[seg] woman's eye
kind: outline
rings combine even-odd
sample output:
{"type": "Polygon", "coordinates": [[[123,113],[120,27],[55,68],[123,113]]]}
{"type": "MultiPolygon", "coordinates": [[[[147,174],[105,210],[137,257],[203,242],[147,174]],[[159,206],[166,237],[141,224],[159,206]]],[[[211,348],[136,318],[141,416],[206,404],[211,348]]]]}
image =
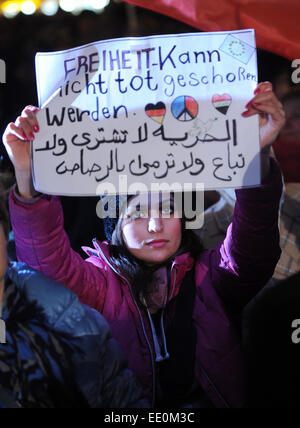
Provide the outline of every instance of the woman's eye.
{"type": "MultiPolygon", "coordinates": [[[[148,215],[146,211],[141,211],[137,210],[139,211],[135,211],[132,213],[128,214],[127,218],[129,218],[133,220],[137,219],[141,219],[148,218],[148,215]]],[[[168,216],[174,213],[174,207],[172,206],[166,206],[161,208],[161,214],[164,215],[168,215],[168,216]]],[[[158,212],[157,215],[159,216],[158,212]]]]}
{"type": "Polygon", "coordinates": [[[165,214],[172,214],[174,211],[174,207],[170,206],[165,206],[167,207],[162,208],[162,213],[165,214]]]}

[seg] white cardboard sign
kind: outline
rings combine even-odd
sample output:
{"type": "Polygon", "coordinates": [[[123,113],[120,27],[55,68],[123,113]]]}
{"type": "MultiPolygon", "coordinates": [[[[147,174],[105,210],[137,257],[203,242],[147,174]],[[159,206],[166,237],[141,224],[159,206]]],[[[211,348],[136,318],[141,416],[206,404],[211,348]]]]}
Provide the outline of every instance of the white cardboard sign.
{"type": "Polygon", "coordinates": [[[36,189],[47,194],[84,196],[101,194],[105,185],[108,193],[127,193],[129,187],[134,185],[136,190],[153,191],[153,185],[165,183],[179,189],[186,185],[196,190],[200,182],[207,189],[236,188],[259,185],[260,181],[260,150],[258,117],[245,118],[241,116],[258,83],[256,47],[254,29],[234,32],[201,33],[139,38],[131,38],[103,41],[62,52],[48,53],[38,53],[36,57],[36,70],[39,100],[41,111],[37,114],[41,130],[33,143],[32,152],[34,181],[36,189]]]}

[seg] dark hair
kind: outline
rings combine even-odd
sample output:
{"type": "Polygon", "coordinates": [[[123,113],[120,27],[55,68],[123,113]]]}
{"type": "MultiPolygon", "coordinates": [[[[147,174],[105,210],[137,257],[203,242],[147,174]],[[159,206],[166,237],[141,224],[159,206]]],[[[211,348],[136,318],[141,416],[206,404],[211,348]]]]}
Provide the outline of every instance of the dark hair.
{"type": "Polygon", "coordinates": [[[109,245],[109,249],[111,260],[120,272],[126,275],[130,282],[135,298],[139,299],[141,295],[146,297],[153,292],[155,287],[154,280],[155,273],[160,267],[165,266],[169,268],[177,256],[186,253],[190,253],[195,260],[197,257],[204,249],[200,239],[194,231],[186,228],[186,223],[187,219],[184,216],[181,220],[182,226],[182,237],[181,244],[177,252],[174,254],[167,260],[152,267],[146,265],[143,261],[138,259],[129,252],[124,242],[121,227],[121,221],[118,221],[112,240],[109,245]]]}

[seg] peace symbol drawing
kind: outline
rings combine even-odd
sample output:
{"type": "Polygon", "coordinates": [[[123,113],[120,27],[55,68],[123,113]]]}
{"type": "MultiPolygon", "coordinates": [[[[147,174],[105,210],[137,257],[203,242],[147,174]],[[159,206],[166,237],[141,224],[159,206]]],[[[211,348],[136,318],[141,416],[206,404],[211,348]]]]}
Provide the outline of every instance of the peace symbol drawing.
{"type": "Polygon", "coordinates": [[[221,95],[215,94],[212,99],[212,103],[216,110],[225,115],[226,115],[230,107],[232,102],[232,98],[229,94],[225,94],[221,95]]]}

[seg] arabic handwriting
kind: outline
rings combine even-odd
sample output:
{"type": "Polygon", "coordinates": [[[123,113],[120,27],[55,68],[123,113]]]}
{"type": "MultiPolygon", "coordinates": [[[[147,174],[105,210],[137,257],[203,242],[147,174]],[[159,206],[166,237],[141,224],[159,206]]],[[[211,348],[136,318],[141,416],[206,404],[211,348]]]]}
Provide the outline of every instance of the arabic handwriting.
{"type": "Polygon", "coordinates": [[[64,161],[58,165],[56,169],[56,173],[60,175],[67,174],[65,173],[70,172],[72,176],[75,172],[80,171],[81,175],[85,175],[89,174],[89,176],[90,176],[95,173],[101,171],[101,166],[95,163],[93,165],[91,169],[86,169],[84,163],[84,149],[80,149],[80,159],[79,163],[74,163],[73,167],[69,168],[66,166],[66,162],[64,161]]]}
{"type": "Polygon", "coordinates": [[[157,130],[153,132],[153,136],[156,137],[161,136],[163,141],[174,142],[179,142],[186,141],[188,138],[188,133],[185,133],[184,137],[179,137],[181,138],[175,137],[166,137],[165,134],[165,128],[163,124],[162,126],[157,129],[157,130]]]}
{"type": "Polygon", "coordinates": [[[152,165],[146,162],[144,163],[142,163],[142,157],[140,154],[138,157],[138,170],[143,171],[141,172],[136,172],[133,170],[133,166],[136,162],[136,160],[134,159],[130,162],[129,167],[129,169],[132,175],[137,176],[142,176],[146,175],[151,167],[155,168],[159,168],[160,164],[158,161],[156,162],[152,165]]]}
{"type": "MultiPolygon", "coordinates": [[[[167,168],[165,173],[161,175],[160,176],[155,173],[155,175],[154,173],[155,178],[160,179],[167,177],[168,174],[170,169],[175,168],[176,164],[175,160],[173,158],[172,163],[173,164],[169,164],[169,160],[167,160],[165,161],[167,168]]],[[[172,154],[168,154],[168,157],[174,157],[174,154],[170,153],[172,154]]]]}
{"type": "Polygon", "coordinates": [[[57,136],[55,133],[53,136],[53,144],[51,147],[49,139],[46,143],[46,147],[40,148],[35,149],[36,152],[49,151],[54,151],[51,153],[55,156],[61,156],[67,153],[67,145],[66,141],[62,138],[59,138],[57,141],[57,136]],[[54,150],[55,150],[57,146],[58,146],[62,147],[62,151],[58,153],[55,153],[54,150]]]}
{"type": "MultiPolygon", "coordinates": [[[[125,144],[127,141],[128,131],[124,130],[119,131],[115,129],[113,132],[112,137],[111,139],[108,139],[103,135],[101,139],[100,138],[96,138],[96,140],[97,144],[93,147],[88,147],[87,145],[87,149],[91,150],[95,150],[99,148],[102,144],[125,144]],[[123,135],[121,137],[120,133],[121,134],[123,135]]],[[[98,131],[100,134],[105,132],[104,128],[98,128],[98,131]]]]}
{"type": "Polygon", "coordinates": [[[106,166],[107,170],[106,174],[100,178],[99,177],[95,177],[96,182],[100,182],[104,180],[109,177],[110,173],[114,168],[117,173],[123,172],[125,169],[125,165],[122,165],[124,166],[120,168],[119,165],[119,161],[118,150],[117,148],[114,150],[110,150],[110,158],[109,165],[106,166]]]}
{"type": "MultiPolygon", "coordinates": [[[[216,137],[211,134],[206,133],[203,138],[198,137],[200,136],[196,136],[196,138],[195,142],[190,145],[181,145],[185,148],[192,148],[196,146],[199,143],[222,142],[227,142],[231,140],[231,135],[229,122],[230,121],[226,120],[226,131],[227,135],[224,137],[220,138],[216,137]]],[[[234,129],[234,124],[233,127],[234,129]]]]}
{"type": "MultiPolygon", "coordinates": [[[[79,162],[75,162],[71,168],[66,165],[66,161],[61,162],[56,168],[56,174],[63,175],[69,173],[72,175],[79,171],[82,176],[88,175],[90,176],[96,174],[100,172],[104,169],[98,163],[93,163],[92,168],[86,168],[84,158],[84,147],[80,151],[80,158],[79,162]]],[[[118,153],[117,149],[110,151],[110,159],[109,164],[106,165],[106,171],[105,175],[100,178],[95,176],[95,181],[99,182],[109,177],[110,173],[114,168],[117,173],[123,172],[126,169],[124,164],[121,168],[119,165],[118,153]]]]}
{"type": "Polygon", "coordinates": [[[213,159],[213,165],[216,167],[213,173],[214,177],[221,181],[228,182],[232,181],[232,177],[231,176],[227,176],[227,178],[218,176],[217,173],[218,170],[224,166],[223,158],[217,157],[213,159]]]}
{"type": "Polygon", "coordinates": [[[184,168],[176,172],[179,173],[183,172],[193,167],[195,165],[193,164],[200,165],[200,170],[196,172],[189,171],[190,175],[196,176],[203,172],[205,165],[203,161],[199,158],[194,159],[194,156],[192,152],[190,153],[191,159],[191,164],[189,165],[186,164],[188,163],[184,161],[183,164],[184,168]]]}
{"type": "MultiPolygon", "coordinates": [[[[137,159],[132,160],[129,165],[129,169],[132,175],[137,176],[143,176],[147,174],[151,169],[158,170],[165,163],[166,169],[161,174],[156,171],[154,173],[154,177],[157,179],[161,179],[167,177],[169,170],[176,167],[175,159],[170,160],[168,159],[163,162],[157,160],[152,163],[146,162],[142,162],[142,155],[139,155],[137,159]]],[[[174,158],[174,154],[169,153],[167,157],[174,158]]]]}
{"type": "MultiPolygon", "coordinates": [[[[96,144],[90,145],[92,141],[90,133],[84,133],[80,136],[77,134],[74,135],[71,140],[72,144],[76,147],[86,147],[86,149],[91,151],[96,150],[103,144],[125,144],[127,141],[128,131],[122,131],[114,130],[111,139],[108,139],[104,136],[100,139],[95,136],[96,144]]],[[[105,132],[104,128],[98,128],[98,132],[101,133],[105,132]]]]}
{"type": "Polygon", "coordinates": [[[144,123],[144,136],[143,133],[143,127],[141,126],[139,127],[138,132],[138,140],[134,141],[132,141],[132,144],[137,144],[145,142],[148,140],[148,127],[147,123],[144,123]]]}
{"type": "Polygon", "coordinates": [[[237,136],[237,124],[235,118],[233,121],[233,145],[236,146],[238,145],[237,136]]]}
{"type": "MultiPolygon", "coordinates": [[[[237,173],[236,169],[242,169],[246,166],[246,161],[244,156],[241,152],[238,156],[238,160],[234,162],[232,162],[232,154],[230,148],[230,143],[228,143],[227,148],[227,167],[231,170],[232,170],[234,175],[238,174],[237,173]]],[[[232,176],[222,177],[221,178],[218,174],[217,176],[217,171],[225,165],[223,158],[219,157],[217,157],[212,160],[214,166],[216,167],[213,173],[214,177],[222,181],[232,181],[232,176]]]]}
{"type": "Polygon", "coordinates": [[[237,169],[235,168],[241,169],[245,167],[245,159],[243,155],[244,154],[239,154],[238,157],[241,158],[241,166],[239,162],[235,162],[234,166],[231,161],[231,154],[230,147],[229,143],[227,149],[228,155],[228,165],[230,169],[237,169]]]}
{"type": "Polygon", "coordinates": [[[190,175],[195,176],[200,175],[198,174],[202,173],[205,168],[205,164],[204,163],[201,159],[197,158],[195,160],[195,164],[198,165],[200,165],[200,167],[199,171],[195,172],[190,171],[190,175]]]}

